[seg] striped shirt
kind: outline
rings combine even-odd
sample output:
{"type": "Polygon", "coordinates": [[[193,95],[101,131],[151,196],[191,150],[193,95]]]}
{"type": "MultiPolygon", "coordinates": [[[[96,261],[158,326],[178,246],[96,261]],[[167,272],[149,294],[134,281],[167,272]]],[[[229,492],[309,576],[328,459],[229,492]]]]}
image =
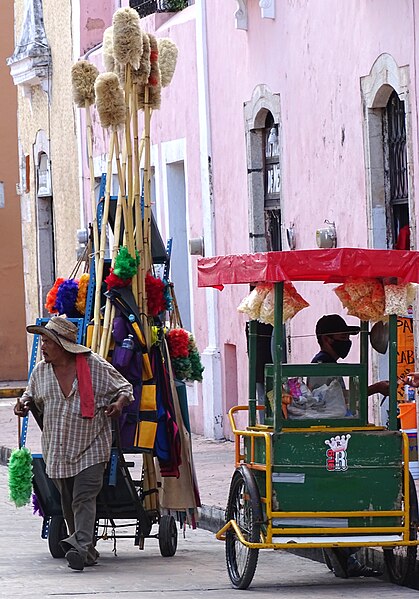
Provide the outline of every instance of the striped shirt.
{"type": "Polygon", "coordinates": [[[52,478],[68,478],[95,464],[109,461],[112,439],[111,418],[106,415],[104,410],[123,391],[133,400],[131,384],[109,363],[95,353],[86,354],[87,361],[90,368],[95,402],[95,413],[93,418],[82,418],[81,413],[77,376],[75,379],[70,394],[66,398],[61,389],[51,364],[41,360],[33,370],[26,390],[20,400],[33,399],[37,407],[43,414],[42,450],[48,476],[52,478]]]}

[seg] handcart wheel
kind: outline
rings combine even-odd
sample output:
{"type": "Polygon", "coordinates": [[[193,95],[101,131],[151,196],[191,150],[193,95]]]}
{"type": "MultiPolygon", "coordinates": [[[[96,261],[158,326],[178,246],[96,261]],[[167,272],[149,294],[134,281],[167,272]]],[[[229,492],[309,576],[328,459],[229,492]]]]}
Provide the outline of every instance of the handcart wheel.
{"type": "Polygon", "coordinates": [[[158,536],[159,540],[159,544],[160,552],[163,557],[171,557],[175,555],[177,547],[177,528],[175,520],[172,515],[163,515],[160,520],[158,536]]]}
{"type": "MultiPolygon", "coordinates": [[[[403,585],[409,582],[415,571],[415,567],[417,550],[417,545],[413,546],[400,546],[388,549],[384,548],[384,559],[389,577],[392,582],[399,585],[403,585]]],[[[418,501],[413,477],[409,475],[409,493],[410,515],[409,540],[417,540],[417,532],[419,520],[418,513],[418,501]]]]}
{"type": "Polygon", "coordinates": [[[62,516],[52,516],[49,524],[48,533],[48,542],[49,550],[53,558],[65,558],[65,553],[60,545],[60,541],[68,536],[65,520],[62,516]]]}
{"type": "MultiPolygon", "coordinates": [[[[260,528],[262,520],[262,514],[259,490],[253,476],[247,467],[243,465],[236,469],[231,482],[226,512],[226,522],[232,520],[236,522],[245,540],[249,542],[260,542],[260,528]]],[[[228,573],[233,586],[239,589],[246,589],[252,581],[257,565],[259,550],[249,548],[242,544],[231,526],[226,533],[226,561],[228,573]]]]}

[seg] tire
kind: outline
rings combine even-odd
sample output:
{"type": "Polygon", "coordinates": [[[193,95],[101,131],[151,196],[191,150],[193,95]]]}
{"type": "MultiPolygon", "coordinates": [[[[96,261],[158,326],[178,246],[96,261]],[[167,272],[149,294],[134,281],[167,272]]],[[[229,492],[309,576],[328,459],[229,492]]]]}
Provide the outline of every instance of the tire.
{"type": "MultiPolygon", "coordinates": [[[[245,540],[249,542],[259,542],[262,514],[259,491],[254,478],[247,466],[241,466],[235,471],[231,482],[226,512],[226,521],[234,520],[238,525],[245,540]]],[[[226,533],[226,540],[225,545],[227,570],[233,586],[238,589],[246,589],[252,581],[256,569],[259,553],[259,549],[251,549],[242,544],[238,538],[233,528],[229,528],[226,533]]]]}
{"type": "MultiPolygon", "coordinates": [[[[384,549],[384,559],[388,575],[391,582],[400,585],[408,584],[414,575],[415,569],[417,550],[417,546],[401,546],[388,549],[384,549]]],[[[409,476],[410,524],[410,529],[409,540],[417,540],[418,519],[418,503],[414,481],[411,475],[409,476]]]]}
{"type": "Polygon", "coordinates": [[[48,532],[48,542],[49,550],[53,558],[65,558],[65,553],[60,545],[60,541],[68,536],[66,523],[62,516],[52,516],[50,520],[48,532]]]}
{"type": "Polygon", "coordinates": [[[163,515],[160,520],[158,536],[159,540],[159,544],[160,552],[163,557],[171,557],[175,555],[177,547],[177,528],[175,520],[173,516],[167,515],[163,515]]]}

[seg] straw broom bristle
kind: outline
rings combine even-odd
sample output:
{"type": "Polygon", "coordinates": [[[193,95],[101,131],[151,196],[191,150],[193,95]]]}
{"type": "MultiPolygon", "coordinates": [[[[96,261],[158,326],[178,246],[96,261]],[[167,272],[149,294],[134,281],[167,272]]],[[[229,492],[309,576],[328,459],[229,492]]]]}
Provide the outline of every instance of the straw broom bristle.
{"type": "Polygon", "coordinates": [[[135,69],[139,69],[143,47],[143,34],[140,25],[140,19],[136,10],[127,7],[117,10],[113,17],[113,38],[114,58],[124,65],[129,64],[135,69]]]}
{"type": "Polygon", "coordinates": [[[163,38],[158,40],[159,59],[159,63],[161,75],[161,83],[162,87],[166,87],[170,84],[176,67],[178,54],[178,48],[169,38],[163,38]]]}
{"type": "Polygon", "coordinates": [[[102,127],[107,128],[111,126],[116,127],[125,122],[126,110],[124,97],[124,93],[119,84],[118,76],[114,73],[105,73],[99,75],[96,81],[95,87],[96,95],[96,104],[102,127]]]}
{"type": "Polygon", "coordinates": [[[141,85],[145,85],[148,81],[150,74],[151,65],[150,60],[150,41],[148,35],[144,33],[143,38],[143,50],[142,54],[139,68],[133,71],[132,76],[133,82],[141,85]]]}
{"type": "Polygon", "coordinates": [[[95,82],[99,74],[99,72],[96,66],[86,60],[81,60],[73,65],[71,71],[72,87],[73,99],[78,107],[85,107],[86,103],[93,104],[95,100],[95,82]]]}
{"type": "Polygon", "coordinates": [[[107,72],[113,72],[115,69],[115,64],[113,44],[113,27],[111,26],[104,30],[103,39],[103,59],[105,68],[107,72]]]}

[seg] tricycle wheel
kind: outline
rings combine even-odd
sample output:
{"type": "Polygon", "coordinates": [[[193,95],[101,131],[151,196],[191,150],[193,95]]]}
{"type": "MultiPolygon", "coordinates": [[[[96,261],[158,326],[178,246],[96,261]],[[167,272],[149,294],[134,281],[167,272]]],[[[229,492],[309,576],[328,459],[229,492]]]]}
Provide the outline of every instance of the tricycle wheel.
{"type": "MultiPolygon", "coordinates": [[[[390,580],[394,583],[400,585],[406,585],[414,574],[416,561],[417,545],[414,546],[400,546],[388,549],[384,549],[384,560],[390,580]]],[[[409,477],[409,495],[410,513],[409,540],[417,540],[418,520],[418,501],[414,481],[411,475],[409,477]]]]}
{"type": "Polygon", "coordinates": [[[50,520],[48,531],[48,542],[49,550],[53,558],[65,558],[65,553],[60,545],[60,541],[61,541],[68,536],[66,523],[64,518],[61,516],[52,516],[50,520]]]}
{"type": "MultiPolygon", "coordinates": [[[[226,512],[226,521],[234,520],[240,529],[242,535],[246,541],[256,543],[260,541],[260,528],[262,517],[259,491],[253,476],[247,467],[241,465],[235,472],[231,482],[226,512]]],[[[228,573],[233,586],[239,589],[246,589],[252,581],[257,565],[259,550],[247,547],[241,543],[234,530],[231,526],[226,533],[226,561],[228,573]]]]}
{"type": "Polygon", "coordinates": [[[160,520],[158,537],[159,539],[159,544],[160,552],[163,557],[171,557],[175,555],[177,547],[177,528],[175,520],[172,515],[163,515],[160,520]]]}

